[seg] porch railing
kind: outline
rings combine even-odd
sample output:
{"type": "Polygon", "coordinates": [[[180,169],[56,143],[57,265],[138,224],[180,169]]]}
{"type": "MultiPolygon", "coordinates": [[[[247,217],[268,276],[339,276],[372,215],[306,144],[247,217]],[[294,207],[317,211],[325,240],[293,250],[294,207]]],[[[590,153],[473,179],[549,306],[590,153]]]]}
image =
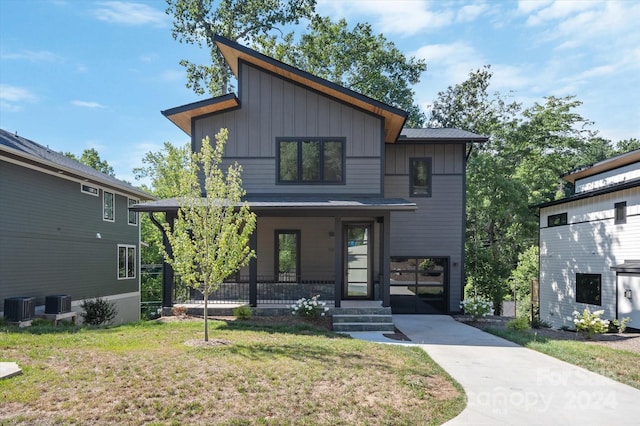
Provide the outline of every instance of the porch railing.
{"type": "MultiPolygon", "coordinates": [[[[258,276],[257,289],[257,304],[291,304],[303,297],[308,298],[318,294],[320,300],[333,301],[335,293],[335,285],[333,280],[299,280],[295,281],[275,280],[273,276],[258,276]]],[[[221,284],[219,288],[209,295],[209,303],[216,303],[249,302],[249,276],[240,276],[236,279],[221,284]]],[[[202,294],[195,290],[190,290],[189,297],[191,302],[196,302],[204,300],[202,294]]]]}

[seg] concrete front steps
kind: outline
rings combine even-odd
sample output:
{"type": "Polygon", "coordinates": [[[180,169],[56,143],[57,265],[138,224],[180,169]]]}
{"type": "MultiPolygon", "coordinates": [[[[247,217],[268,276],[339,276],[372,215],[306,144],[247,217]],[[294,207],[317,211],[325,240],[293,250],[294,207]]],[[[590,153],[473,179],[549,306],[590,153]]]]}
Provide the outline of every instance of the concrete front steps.
{"type": "Polygon", "coordinates": [[[333,331],[347,333],[352,332],[369,331],[394,332],[394,325],[392,319],[391,308],[378,307],[380,308],[332,308],[329,312],[333,320],[333,331]]]}

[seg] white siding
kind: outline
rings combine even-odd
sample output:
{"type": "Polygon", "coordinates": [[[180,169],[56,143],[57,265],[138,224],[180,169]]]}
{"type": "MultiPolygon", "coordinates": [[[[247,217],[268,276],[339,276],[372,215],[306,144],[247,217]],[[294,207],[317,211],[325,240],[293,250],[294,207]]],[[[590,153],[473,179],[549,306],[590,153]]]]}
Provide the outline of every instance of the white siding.
{"type": "Polygon", "coordinates": [[[564,326],[573,328],[573,311],[588,308],[592,311],[600,309],[605,309],[604,318],[613,319],[616,315],[616,273],[609,268],[626,260],[640,259],[640,187],[544,208],[540,211],[540,312],[542,319],[549,322],[556,328],[564,326]],[[602,306],[597,306],[577,303],[575,299],[576,273],[602,274],[602,306]],[[627,223],[614,225],[614,203],[623,201],[627,202],[627,223]],[[549,215],[563,213],[568,212],[568,225],[547,228],[547,219],[549,215]]]}
{"type": "Polygon", "coordinates": [[[575,185],[575,192],[580,193],[590,191],[610,185],[627,181],[633,179],[640,178],[640,163],[635,163],[626,166],[580,179],[576,180],[575,185]]]}

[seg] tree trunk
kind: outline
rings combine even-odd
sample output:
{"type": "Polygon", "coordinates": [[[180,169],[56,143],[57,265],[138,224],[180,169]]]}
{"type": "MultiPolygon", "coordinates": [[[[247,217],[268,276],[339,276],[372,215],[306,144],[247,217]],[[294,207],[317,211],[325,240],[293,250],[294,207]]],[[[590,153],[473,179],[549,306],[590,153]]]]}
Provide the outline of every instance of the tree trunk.
{"type": "Polygon", "coordinates": [[[204,299],[204,342],[208,342],[209,338],[208,337],[208,293],[206,283],[205,286],[203,293],[204,299]]]}

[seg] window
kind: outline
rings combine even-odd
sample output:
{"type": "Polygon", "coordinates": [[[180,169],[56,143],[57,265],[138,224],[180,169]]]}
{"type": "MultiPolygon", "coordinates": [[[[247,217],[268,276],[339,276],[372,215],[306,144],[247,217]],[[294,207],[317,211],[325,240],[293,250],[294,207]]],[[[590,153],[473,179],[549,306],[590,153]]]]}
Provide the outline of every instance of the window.
{"type": "Polygon", "coordinates": [[[97,197],[99,194],[99,189],[85,184],[81,184],[81,192],[87,194],[92,195],[97,197]]]}
{"type": "Polygon", "coordinates": [[[300,273],[300,231],[289,231],[277,230],[275,233],[275,249],[276,257],[275,261],[276,273],[275,281],[279,282],[298,282],[300,273]]]}
{"type": "Polygon", "coordinates": [[[344,184],[344,139],[329,139],[322,138],[313,140],[295,139],[277,139],[277,181],[281,184],[344,184]]]}
{"type": "Polygon", "coordinates": [[[601,274],[588,274],[576,273],[576,302],[585,303],[595,305],[601,305],[601,274]]]}
{"type": "MultiPolygon", "coordinates": [[[[138,213],[133,211],[128,210],[128,224],[133,225],[137,225],[138,223],[138,213]]],[[[137,200],[129,198],[128,201],[128,206],[131,207],[131,206],[139,203],[139,200],[137,200]]]]}
{"type": "Polygon", "coordinates": [[[615,216],[614,224],[622,224],[626,223],[626,218],[627,214],[626,207],[626,202],[620,202],[614,204],[615,216]]]}
{"type": "Polygon", "coordinates": [[[115,219],[115,197],[114,193],[103,191],[103,221],[109,221],[113,222],[115,219]]]}
{"type": "Polygon", "coordinates": [[[567,213],[560,213],[562,214],[557,214],[548,216],[548,227],[553,227],[557,226],[566,225],[567,223],[567,213]]]}
{"type": "Polygon", "coordinates": [[[431,158],[410,158],[410,196],[415,197],[431,197],[431,158]]]}
{"type": "Polygon", "coordinates": [[[136,277],[136,247],[129,245],[118,245],[118,279],[131,279],[136,277]]]}

